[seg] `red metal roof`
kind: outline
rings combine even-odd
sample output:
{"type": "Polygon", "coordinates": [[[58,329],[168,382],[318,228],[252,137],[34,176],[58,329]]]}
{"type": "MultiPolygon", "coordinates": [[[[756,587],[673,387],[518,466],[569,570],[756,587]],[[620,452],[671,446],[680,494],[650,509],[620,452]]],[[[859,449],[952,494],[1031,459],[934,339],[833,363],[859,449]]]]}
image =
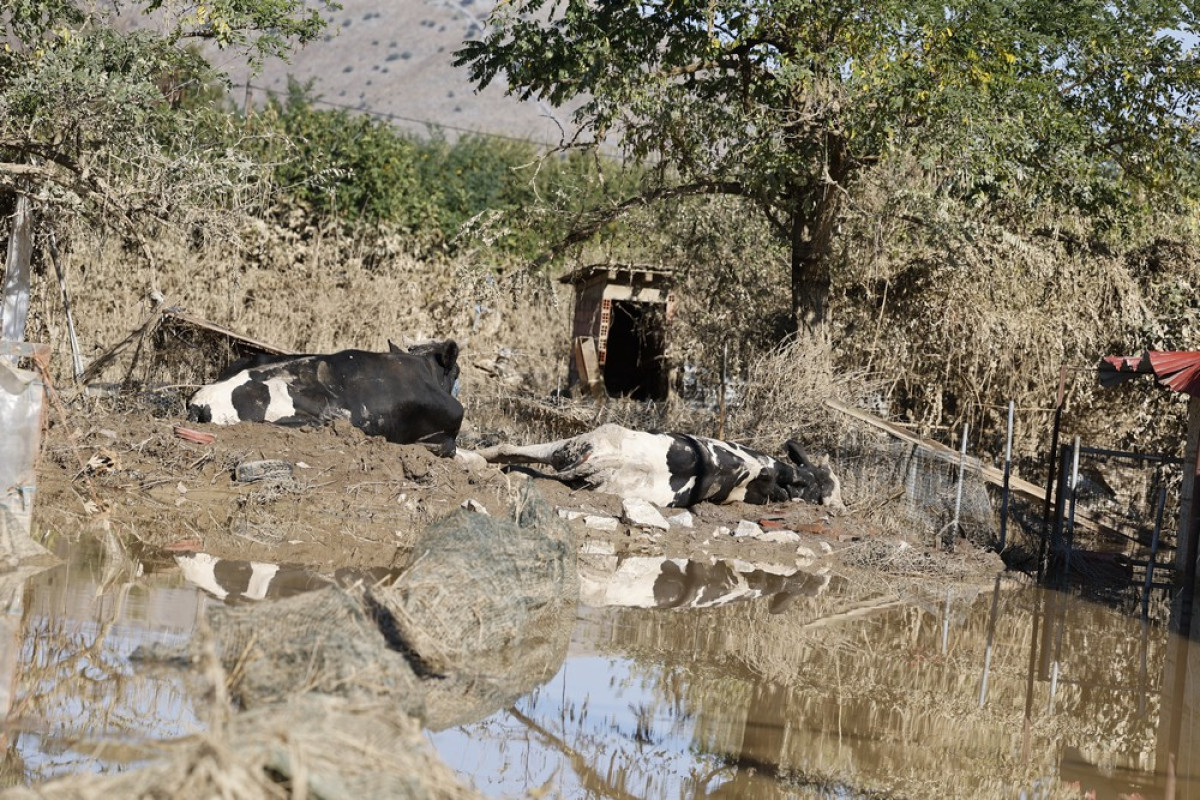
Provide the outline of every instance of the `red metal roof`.
{"type": "Polygon", "coordinates": [[[1109,356],[1102,358],[1098,366],[1098,377],[1102,386],[1110,387],[1137,375],[1152,374],[1160,384],[1172,390],[1194,396],[1200,396],[1200,351],[1147,351],[1139,356],[1109,356]]]}

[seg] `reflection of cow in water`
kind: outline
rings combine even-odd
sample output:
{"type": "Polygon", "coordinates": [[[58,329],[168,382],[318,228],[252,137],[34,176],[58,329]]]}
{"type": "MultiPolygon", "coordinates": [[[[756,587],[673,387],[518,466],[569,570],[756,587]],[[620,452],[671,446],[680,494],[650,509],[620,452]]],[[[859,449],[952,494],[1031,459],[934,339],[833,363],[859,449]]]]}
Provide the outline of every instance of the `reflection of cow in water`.
{"type": "Polygon", "coordinates": [[[794,568],[789,571],[774,571],[744,562],[719,560],[712,563],[660,557],[641,557],[580,556],[581,601],[596,607],[609,606],[682,609],[715,607],[746,600],[769,598],[771,614],[783,611],[798,597],[815,597],[826,589],[830,580],[829,573],[812,573],[794,568]]]}
{"type": "Polygon", "coordinates": [[[841,508],[840,482],[826,463],[813,464],[793,439],[784,444],[791,464],[734,443],[677,433],[656,434],[631,430],[614,424],[605,424],[586,434],[553,442],[523,446],[504,444],[478,451],[487,462],[510,464],[526,463],[547,464],[555,470],[554,478],[627,498],[639,498],[661,506],[687,507],[705,501],[714,503],[737,502],[760,504],[797,499],[841,508]]]}
{"type": "Polygon", "coordinates": [[[368,571],[340,569],[329,575],[321,575],[308,568],[270,563],[223,559],[204,553],[188,553],[175,556],[175,561],[187,581],[220,600],[232,604],[248,601],[260,601],[268,598],[279,599],[335,585],[344,585],[360,580],[368,584],[395,577],[398,571],[383,569],[368,571]]]}

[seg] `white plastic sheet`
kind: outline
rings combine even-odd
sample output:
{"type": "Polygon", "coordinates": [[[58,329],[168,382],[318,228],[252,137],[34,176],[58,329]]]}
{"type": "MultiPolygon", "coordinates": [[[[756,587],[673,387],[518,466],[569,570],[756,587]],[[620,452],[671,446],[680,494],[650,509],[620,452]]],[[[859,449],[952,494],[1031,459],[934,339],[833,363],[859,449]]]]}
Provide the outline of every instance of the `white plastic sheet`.
{"type": "Polygon", "coordinates": [[[29,537],[36,485],[36,459],[39,451],[44,388],[36,373],[11,366],[5,359],[0,359],[0,570],[21,560],[44,552],[29,537]]]}

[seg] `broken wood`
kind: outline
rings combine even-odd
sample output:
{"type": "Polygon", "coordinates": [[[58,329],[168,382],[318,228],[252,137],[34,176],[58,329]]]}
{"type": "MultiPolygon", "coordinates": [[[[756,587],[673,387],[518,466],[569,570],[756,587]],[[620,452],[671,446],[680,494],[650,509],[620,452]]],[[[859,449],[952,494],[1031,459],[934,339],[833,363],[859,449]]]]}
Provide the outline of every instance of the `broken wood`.
{"type": "Polygon", "coordinates": [[[575,360],[580,382],[597,402],[603,402],[606,397],[595,339],[593,337],[581,336],[574,339],[575,360]]]}

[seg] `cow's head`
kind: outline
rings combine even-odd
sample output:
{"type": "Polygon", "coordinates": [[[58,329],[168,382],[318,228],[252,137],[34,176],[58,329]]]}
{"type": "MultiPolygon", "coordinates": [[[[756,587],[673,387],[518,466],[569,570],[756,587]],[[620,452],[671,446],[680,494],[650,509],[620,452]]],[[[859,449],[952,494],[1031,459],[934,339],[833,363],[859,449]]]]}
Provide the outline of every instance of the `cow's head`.
{"type": "Polygon", "coordinates": [[[452,340],[425,343],[413,346],[405,351],[389,340],[389,351],[394,354],[402,354],[406,353],[426,359],[432,368],[437,383],[447,392],[452,393],[459,377],[460,369],[457,363],[459,348],[456,342],[452,340]]]}
{"type": "Polygon", "coordinates": [[[828,457],[823,457],[815,464],[810,461],[796,440],[788,440],[784,445],[785,451],[795,466],[790,468],[790,474],[782,473],[779,479],[789,497],[840,509],[845,507],[841,495],[841,483],[829,465],[828,457]]]}

